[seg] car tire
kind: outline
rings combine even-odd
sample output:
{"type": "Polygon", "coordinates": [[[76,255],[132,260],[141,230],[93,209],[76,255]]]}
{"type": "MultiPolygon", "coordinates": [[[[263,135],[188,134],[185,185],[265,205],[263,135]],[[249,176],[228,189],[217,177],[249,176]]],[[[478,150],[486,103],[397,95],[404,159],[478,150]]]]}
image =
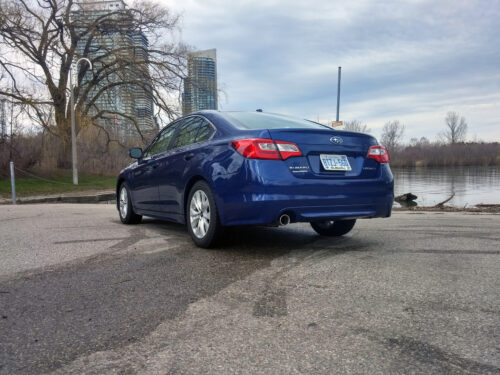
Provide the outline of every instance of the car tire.
{"type": "Polygon", "coordinates": [[[313,229],[319,234],[325,236],[341,236],[351,231],[355,224],[357,220],[354,219],[350,220],[325,221],[310,222],[313,229]]]}
{"type": "Polygon", "coordinates": [[[188,229],[192,239],[198,247],[209,248],[215,245],[220,237],[222,230],[222,226],[220,222],[214,197],[209,185],[204,181],[197,181],[190,191],[187,202],[186,209],[186,221],[188,229]]]}
{"type": "Polygon", "coordinates": [[[128,185],[124,181],[120,186],[117,198],[117,205],[121,222],[125,224],[136,224],[141,222],[142,216],[135,213],[132,206],[132,202],[130,192],[128,185]]]}

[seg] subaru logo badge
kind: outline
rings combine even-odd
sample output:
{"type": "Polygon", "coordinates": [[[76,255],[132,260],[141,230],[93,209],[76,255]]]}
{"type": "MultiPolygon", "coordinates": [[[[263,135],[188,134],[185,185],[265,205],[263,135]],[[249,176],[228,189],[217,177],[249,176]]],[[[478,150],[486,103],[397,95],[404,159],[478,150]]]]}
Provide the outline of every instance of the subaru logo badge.
{"type": "Polygon", "coordinates": [[[341,144],[343,143],[343,139],[341,137],[335,136],[330,138],[330,142],[336,144],[341,144]]]}

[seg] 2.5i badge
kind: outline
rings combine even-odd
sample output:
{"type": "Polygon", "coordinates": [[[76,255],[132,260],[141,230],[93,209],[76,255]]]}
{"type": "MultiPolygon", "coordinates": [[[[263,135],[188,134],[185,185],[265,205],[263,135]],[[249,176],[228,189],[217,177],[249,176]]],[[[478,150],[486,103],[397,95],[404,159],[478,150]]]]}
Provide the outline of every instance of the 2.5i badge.
{"type": "Polygon", "coordinates": [[[293,166],[289,166],[289,169],[294,173],[304,173],[309,171],[309,166],[306,166],[297,165],[293,166]]]}

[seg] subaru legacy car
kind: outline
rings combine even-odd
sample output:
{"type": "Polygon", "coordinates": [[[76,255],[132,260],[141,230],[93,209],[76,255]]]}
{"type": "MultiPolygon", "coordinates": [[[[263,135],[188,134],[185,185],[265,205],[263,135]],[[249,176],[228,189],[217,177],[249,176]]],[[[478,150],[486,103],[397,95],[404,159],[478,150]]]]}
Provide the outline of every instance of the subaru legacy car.
{"type": "Polygon", "coordinates": [[[308,222],[318,234],[326,236],[342,236],[352,229],[357,219],[384,217],[390,217],[393,200],[393,178],[389,165],[389,157],[386,147],[379,145],[374,137],[361,133],[336,130],[321,124],[288,116],[261,112],[236,112],[200,111],[181,118],[164,127],[144,151],[139,148],[130,148],[129,155],[137,160],[120,172],[117,182],[117,206],[121,221],[126,224],[139,223],[143,215],[186,224],[193,241],[200,247],[212,247],[225,227],[245,225],[286,225],[290,223],[308,222]]]}

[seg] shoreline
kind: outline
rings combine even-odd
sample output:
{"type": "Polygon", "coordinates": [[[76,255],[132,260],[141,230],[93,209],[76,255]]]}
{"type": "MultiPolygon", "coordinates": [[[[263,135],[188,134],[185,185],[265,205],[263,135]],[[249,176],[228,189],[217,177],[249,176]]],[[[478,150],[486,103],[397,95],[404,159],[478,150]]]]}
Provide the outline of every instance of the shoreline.
{"type": "Polygon", "coordinates": [[[483,213],[500,213],[500,204],[478,204],[480,205],[469,207],[441,206],[425,206],[403,207],[393,207],[393,211],[411,211],[434,212],[460,212],[483,213]]]}

